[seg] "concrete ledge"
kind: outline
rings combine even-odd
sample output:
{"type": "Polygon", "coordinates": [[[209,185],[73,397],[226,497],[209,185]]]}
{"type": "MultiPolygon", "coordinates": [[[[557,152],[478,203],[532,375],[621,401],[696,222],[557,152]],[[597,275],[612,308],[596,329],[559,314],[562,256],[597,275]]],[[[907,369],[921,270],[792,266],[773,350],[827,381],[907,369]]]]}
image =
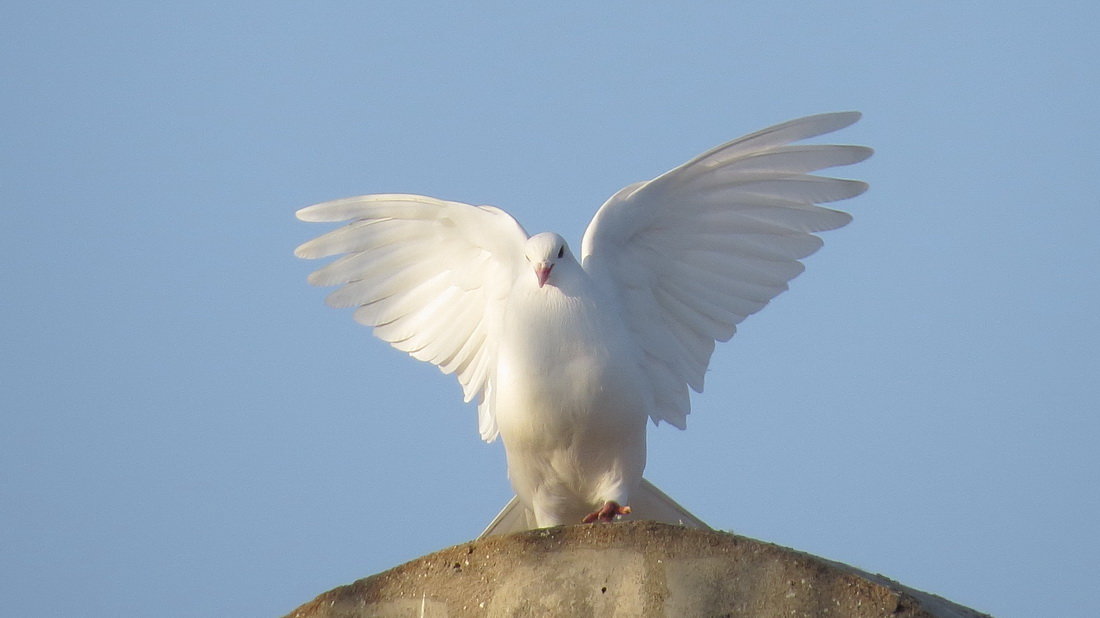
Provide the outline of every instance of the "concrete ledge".
{"type": "Polygon", "coordinates": [[[484,539],[451,547],[330,591],[288,614],[289,618],[517,616],[654,616],[803,617],[834,616],[907,618],[977,618],[984,614],[833,561],[732,534],[643,521],[558,527],[484,539]]]}

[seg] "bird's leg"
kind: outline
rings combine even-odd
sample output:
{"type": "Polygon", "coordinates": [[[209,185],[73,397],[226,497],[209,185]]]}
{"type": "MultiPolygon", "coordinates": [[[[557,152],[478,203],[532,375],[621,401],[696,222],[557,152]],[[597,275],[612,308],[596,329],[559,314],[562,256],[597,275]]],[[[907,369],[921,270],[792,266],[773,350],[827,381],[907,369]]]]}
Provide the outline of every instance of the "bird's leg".
{"type": "Polygon", "coordinates": [[[585,516],[581,523],[606,522],[613,522],[617,516],[629,514],[631,510],[630,506],[620,505],[614,501],[607,501],[600,509],[585,516]]]}

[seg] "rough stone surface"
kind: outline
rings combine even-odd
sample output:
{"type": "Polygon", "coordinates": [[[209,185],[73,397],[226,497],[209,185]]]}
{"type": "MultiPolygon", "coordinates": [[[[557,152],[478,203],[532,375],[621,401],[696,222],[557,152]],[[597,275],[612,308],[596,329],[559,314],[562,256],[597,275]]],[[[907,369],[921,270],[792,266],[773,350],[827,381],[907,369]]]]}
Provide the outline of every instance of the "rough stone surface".
{"type": "Polygon", "coordinates": [[[640,616],[807,617],[832,616],[911,618],[976,618],[984,614],[842,564],[737,535],[650,522],[623,522],[612,524],[557,527],[483,539],[451,547],[325,593],[287,615],[292,618],[516,616],[640,616]]]}

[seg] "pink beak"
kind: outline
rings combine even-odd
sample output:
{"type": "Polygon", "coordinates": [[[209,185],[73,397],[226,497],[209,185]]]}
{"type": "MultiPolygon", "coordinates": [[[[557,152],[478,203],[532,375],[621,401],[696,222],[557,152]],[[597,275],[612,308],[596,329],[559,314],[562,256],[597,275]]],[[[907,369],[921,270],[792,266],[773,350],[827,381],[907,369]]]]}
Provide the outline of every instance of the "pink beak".
{"type": "Polygon", "coordinates": [[[535,268],[535,273],[537,277],[538,284],[540,288],[544,286],[548,279],[554,264],[542,262],[536,265],[535,268]]]}

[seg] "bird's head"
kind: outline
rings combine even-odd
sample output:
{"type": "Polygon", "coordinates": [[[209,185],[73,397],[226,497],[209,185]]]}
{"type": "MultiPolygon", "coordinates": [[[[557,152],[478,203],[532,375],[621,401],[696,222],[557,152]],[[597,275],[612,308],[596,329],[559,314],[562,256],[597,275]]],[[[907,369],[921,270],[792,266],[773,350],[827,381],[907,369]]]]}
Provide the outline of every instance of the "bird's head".
{"type": "Polygon", "coordinates": [[[526,241],[524,252],[528,265],[533,268],[539,287],[543,287],[549,279],[556,264],[563,261],[574,259],[564,239],[558,234],[546,232],[531,237],[526,241]]]}

